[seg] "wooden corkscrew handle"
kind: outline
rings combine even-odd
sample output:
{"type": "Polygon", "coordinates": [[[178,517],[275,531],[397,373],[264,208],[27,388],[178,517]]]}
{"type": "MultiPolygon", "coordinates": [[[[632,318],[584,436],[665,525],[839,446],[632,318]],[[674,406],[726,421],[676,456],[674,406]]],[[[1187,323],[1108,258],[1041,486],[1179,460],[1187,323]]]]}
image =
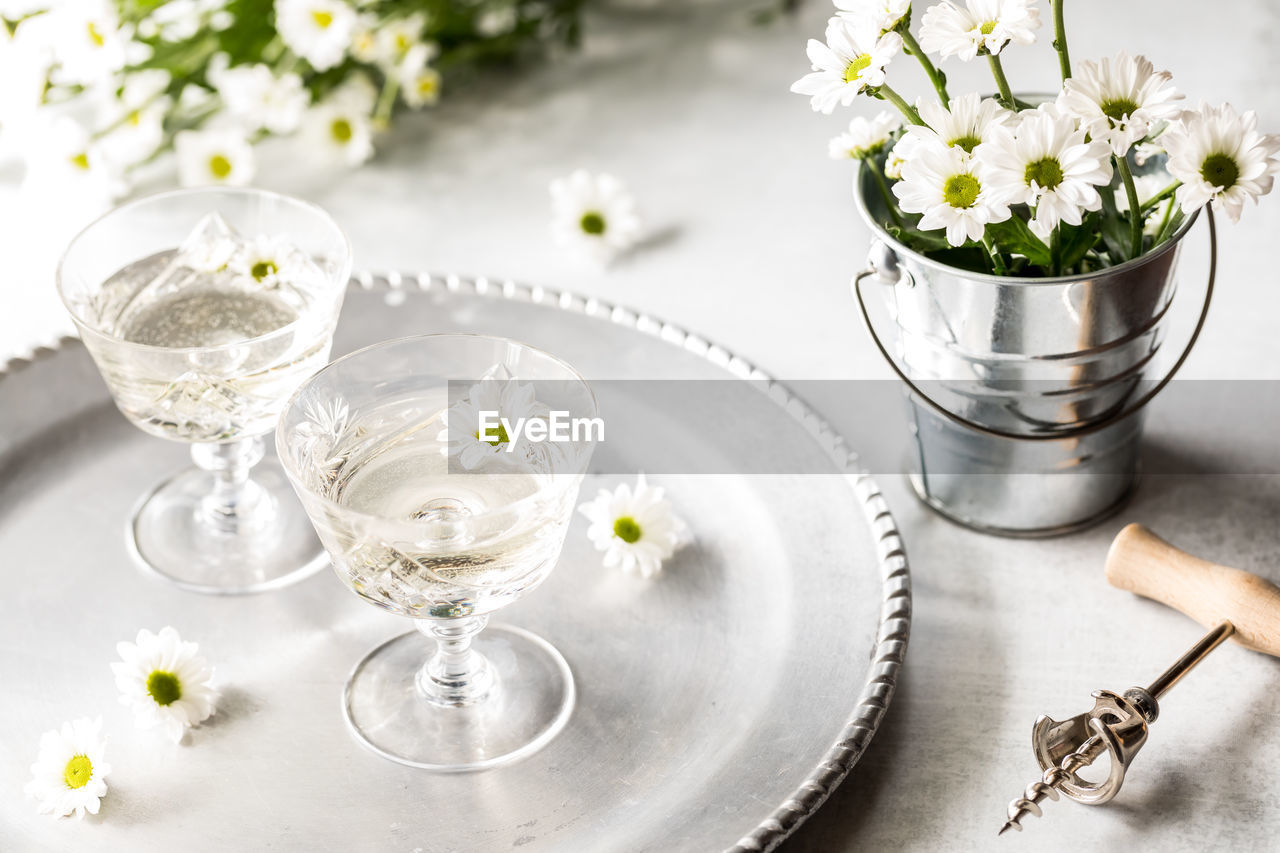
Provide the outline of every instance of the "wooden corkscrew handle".
{"type": "Polygon", "coordinates": [[[1141,525],[1131,523],[1119,533],[1110,548],[1106,562],[1106,577],[1111,585],[1156,600],[1180,611],[1207,628],[1229,621],[1235,627],[1235,639],[1246,647],[1275,656],[1280,656],[1280,588],[1263,578],[1244,571],[1215,564],[1191,555],[1169,544],[1141,525]]]}

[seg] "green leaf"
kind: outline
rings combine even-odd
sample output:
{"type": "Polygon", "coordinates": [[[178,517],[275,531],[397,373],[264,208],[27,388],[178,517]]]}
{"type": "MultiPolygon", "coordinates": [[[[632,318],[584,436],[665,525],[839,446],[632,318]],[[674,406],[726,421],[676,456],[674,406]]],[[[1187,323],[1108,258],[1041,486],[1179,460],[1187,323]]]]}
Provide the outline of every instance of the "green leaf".
{"type": "Polygon", "coordinates": [[[927,257],[952,267],[990,275],[992,271],[990,257],[984,249],[971,243],[960,247],[950,247],[940,250],[926,252],[927,257]]]}
{"type": "Polygon", "coordinates": [[[908,247],[922,253],[926,253],[947,250],[951,248],[942,230],[924,231],[908,227],[901,227],[891,224],[886,224],[886,229],[891,236],[908,247]]]}
{"type": "Polygon", "coordinates": [[[1049,247],[1032,232],[1028,224],[1016,213],[1007,220],[987,225],[987,233],[1001,251],[1025,256],[1029,262],[1037,266],[1047,267],[1052,263],[1049,247]]]}
{"type": "Polygon", "coordinates": [[[1061,233],[1060,240],[1061,242],[1059,264],[1064,273],[1079,263],[1095,245],[1098,239],[1098,225],[1101,218],[1097,212],[1086,215],[1079,226],[1072,226],[1064,223],[1059,226],[1061,233]]]}

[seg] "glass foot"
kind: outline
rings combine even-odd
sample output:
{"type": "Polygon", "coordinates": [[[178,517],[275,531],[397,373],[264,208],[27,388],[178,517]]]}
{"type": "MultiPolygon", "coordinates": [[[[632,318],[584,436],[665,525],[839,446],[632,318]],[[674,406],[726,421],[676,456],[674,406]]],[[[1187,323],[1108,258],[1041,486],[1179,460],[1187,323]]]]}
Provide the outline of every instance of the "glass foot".
{"type": "Polygon", "coordinates": [[[238,485],[236,507],[218,503],[219,474],[199,468],[188,469],[161,484],[140,503],[126,530],[130,550],[141,565],[178,586],[195,592],[230,595],[252,593],[281,587],[303,579],[329,563],[308,518],[277,462],[270,458],[253,467],[252,479],[238,485]]]}
{"type": "Polygon", "coordinates": [[[522,759],[546,745],[567,724],[576,698],[571,669],[557,650],[541,638],[523,629],[494,624],[473,637],[471,648],[486,660],[493,681],[484,697],[470,704],[446,705],[429,700],[418,687],[418,676],[433,651],[431,640],[418,631],[407,632],[377,647],[354,668],[344,690],[344,712],[351,730],[365,746],[384,757],[406,765],[443,772],[458,772],[488,768],[522,759]]]}

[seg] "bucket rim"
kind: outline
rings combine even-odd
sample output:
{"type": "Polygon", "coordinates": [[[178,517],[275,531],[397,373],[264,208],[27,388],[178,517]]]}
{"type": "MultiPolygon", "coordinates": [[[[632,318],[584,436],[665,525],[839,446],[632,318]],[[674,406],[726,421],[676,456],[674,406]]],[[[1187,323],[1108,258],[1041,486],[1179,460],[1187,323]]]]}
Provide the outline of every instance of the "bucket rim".
{"type": "Polygon", "coordinates": [[[868,167],[865,161],[860,161],[853,182],[853,195],[859,214],[872,230],[874,238],[886,244],[898,255],[907,257],[927,267],[961,276],[967,280],[1012,286],[1038,287],[1071,284],[1096,280],[1103,275],[1115,275],[1137,268],[1162,257],[1179,246],[1180,242],[1200,216],[1200,209],[1189,215],[1167,241],[1151,251],[1117,265],[1097,271],[1066,276],[1035,278],[1012,276],[1001,276],[967,270],[936,261],[905,245],[893,237],[871,214],[862,190],[862,183],[868,167]]]}

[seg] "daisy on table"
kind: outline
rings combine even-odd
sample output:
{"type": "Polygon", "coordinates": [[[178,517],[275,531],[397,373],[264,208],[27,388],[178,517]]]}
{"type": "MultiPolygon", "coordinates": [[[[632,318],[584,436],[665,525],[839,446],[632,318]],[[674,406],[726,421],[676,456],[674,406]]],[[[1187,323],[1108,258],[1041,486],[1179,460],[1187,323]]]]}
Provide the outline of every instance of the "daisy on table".
{"type": "Polygon", "coordinates": [[[631,249],[641,238],[643,227],[634,198],[620,180],[610,174],[594,174],[578,169],[567,178],[554,180],[550,186],[552,205],[552,235],[558,244],[593,262],[602,265],[609,263],[618,255],[631,249]]]}
{"type": "Polygon", "coordinates": [[[648,579],[658,574],[664,561],[670,558],[688,539],[688,527],[674,513],[661,488],[649,485],[644,475],[640,473],[634,486],[623,483],[614,490],[601,489],[595,499],[579,507],[579,512],[590,521],[588,536],[598,550],[604,552],[604,565],[608,568],[619,568],[648,579]]]}
{"type": "Polygon", "coordinates": [[[106,778],[112,769],[105,759],[105,738],[101,735],[102,719],[81,718],[44,733],[41,738],[38,759],[31,767],[32,779],[25,787],[25,792],[39,800],[39,812],[82,819],[85,813],[98,815],[101,799],[107,792],[106,778]]]}
{"type": "Polygon", "coordinates": [[[1168,153],[1167,169],[1182,184],[1177,188],[1175,198],[1184,212],[1189,214],[1212,202],[1215,210],[1224,210],[1233,223],[1238,221],[1246,199],[1255,200],[1271,191],[1276,173],[1280,168],[1280,135],[1258,133],[1256,115],[1252,110],[1240,115],[1229,103],[1214,108],[1202,102],[1197,110],[1184,114],[1181,120],[1160,137],[1168,153]]]}
{"type": "Polygon", "coordinates": [[[901,167],[902,179],[893,185],[892,189],[904,212],[923,214],[918,227],[922,230],[945,229],[948,244],[959,247],[969,241],[983,241],[986,224],[1007,220],[1011,214],[1007,203],[991,192],[979,170],[977,161],[959,146],[948,146],[937,140],[922,140],[910,150],[911,157],[901,167]]]}
{"type": "Polygon", "coordinates": [[[198,644],[183,641],[175,629],[166,626],[157,635],[145,629],[140,630],[134,643],[122,642],[116,646],[122,660],[111,665],[120,694],[120,702],[133,710],[138,729],[158,728],[175,743],[181,739],[186,729],[203,721],[214,713],[217,694],[211,686],[213,670],[198,653],[198,644]]]}
{"type": "Polygon", "coordinates": [[[1100,210],[1102,203],[1098,188],[1111,182],[1110,150],[1105,141],[1098,139],[1086,140],[1086,133],[1074,118],[1048,105],[1039,109],[1023,111],[1015,128],[997,127],[992,130],[991,140],[978,148],[975,155],[982,169],[992,196],[1005,205],[1024,203],[1034,209],[1035,215],[1029,224],[1032,231],[1046,241],[1060,222],[1081,225],[1084,211],[1100,210]]]}

